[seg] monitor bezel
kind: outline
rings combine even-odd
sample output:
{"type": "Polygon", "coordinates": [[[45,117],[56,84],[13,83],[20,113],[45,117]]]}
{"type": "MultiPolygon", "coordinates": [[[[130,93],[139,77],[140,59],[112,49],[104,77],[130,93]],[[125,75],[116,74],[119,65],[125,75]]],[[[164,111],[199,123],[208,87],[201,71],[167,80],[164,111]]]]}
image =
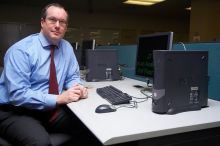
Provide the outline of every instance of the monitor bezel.
{"type": "MultiPolygon", "coordinates": [[[[139,78],[141,78],[147,81],[147,83],[152,85],[153,83],[153,75],[151,76],[147,76],[141,75],[137,73],[137,65],[138,57],[138,53],[140,49],[139,47],[140,45],[140,39],[147,38],[157,37],[162,36],[166,36],[168,37],[168,41],[167,44],[166,49],[163,50],[172,50],[173,38],[173,32],[171,31],[167,32],[160,32],[149,34],[142,35],[138,36],[137,43],[137,48],[135,62],[135,66],[134,75],[139,78]]],[[[155,50],[152,50],[152,54],[153,52],[155,50]]]]}
{"type": "Polygon", "coordinates": [[[82,43],[81,47],[82,45],[82,50],[92,49],[93,51],[95,48],[95,42],[96,44],[95,39],[84,39],[83,41],[82,39],[82,43]],[[88,44],[88,42],[90,46],[91,44],[91,48],[87,48],[88,44]],[[86,47],[85,48],[85,46],[86,46],[86,47]]]}

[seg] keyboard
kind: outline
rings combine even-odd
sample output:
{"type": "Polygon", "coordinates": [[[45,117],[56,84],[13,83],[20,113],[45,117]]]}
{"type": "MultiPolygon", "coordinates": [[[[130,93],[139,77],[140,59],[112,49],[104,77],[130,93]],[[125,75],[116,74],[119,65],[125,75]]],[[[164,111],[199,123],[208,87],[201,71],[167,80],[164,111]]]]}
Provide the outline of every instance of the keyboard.
{"type": "Polygon", "coordinates": [[[123,93],[122,91],[111,85],[110,86],[106,86],[101,88],[97,88],[96,91],[101,97],[105,99],[109,102],[114,105],[125,104],[131,103],[130,102],[131,99],[132,101],[132,97],[126,93],[123,93]]]}

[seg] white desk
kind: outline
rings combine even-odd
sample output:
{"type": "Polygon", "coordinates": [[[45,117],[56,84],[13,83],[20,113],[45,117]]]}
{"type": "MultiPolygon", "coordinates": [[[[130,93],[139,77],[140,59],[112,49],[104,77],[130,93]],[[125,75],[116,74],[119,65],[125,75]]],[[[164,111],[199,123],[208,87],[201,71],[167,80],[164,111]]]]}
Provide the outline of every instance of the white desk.
{"type": "Polygon", "coordinates": [[[105,86],[110,84],[114,86],[131,95],[138,97],[144,97],[137,88],[132,86],[137,84],[145,86],[146,84],[143,82],[127,78],[123,81],[103,82],[90,82],[86,84],[93,87],[89,89],[89,98],[81,101],[68,104],[68,106],[78,117],[104,145],[108,145],[125,142],[138,140],[151,138],[180,133],[216,127],[220,126],[220,117],[219,113],[220,109],[220,102],[209,99],[208,103],[209,107],[198,111],[193,111],[180,113],[175,115],[162,115],[156,114],[151,111],[151,99],[143,103],[139,103],[137,109],[133,108],[119,108],[116,112],[99,114],[95,113],[95,110],[98,105],[106,103],[108,104],[108,102],[100,97],[96,92],[96,88],[105,86]]]}

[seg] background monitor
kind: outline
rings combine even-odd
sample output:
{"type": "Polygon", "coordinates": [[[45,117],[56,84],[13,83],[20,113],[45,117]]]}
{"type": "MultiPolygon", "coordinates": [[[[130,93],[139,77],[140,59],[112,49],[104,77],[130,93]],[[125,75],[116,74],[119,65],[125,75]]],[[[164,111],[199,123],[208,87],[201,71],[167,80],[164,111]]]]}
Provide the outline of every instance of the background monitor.
{"type": "Polygon", "coordinates": [[[94,50],[95,48],[95,39],[90,39],[88,40],[84,40],[82,41],[81,50],[81,65],[79,66],[84,67],[86,66],[86,50],[90,49],[88,50],[94,50]]]}
{"type": "Polygon", "coordinates": [[[76,49],[77,51],[78,49],[78,42],[72,42],[71,44],[75,52],[76,49]]]}
{"type": "Polygon", "coordinates": [[[81,51],[79,47],[78,42],[72,42],[71,44],[73,48],[74,53],[78,62],[79,66],[81,65],[81,51]]]}
{"type": "Polygon", "coordinates": [[[150,34],[146,35],[142,35],[138,37],[137,52],[135,68],[135,75],[144,78],[146,78],[147,83],[149,83],[153,84],[154,67],[153,66],[153,51],[156,50],[171,50],[172,46],[173,38],[173,32],[161,32],[159,33],[150,34]]]}

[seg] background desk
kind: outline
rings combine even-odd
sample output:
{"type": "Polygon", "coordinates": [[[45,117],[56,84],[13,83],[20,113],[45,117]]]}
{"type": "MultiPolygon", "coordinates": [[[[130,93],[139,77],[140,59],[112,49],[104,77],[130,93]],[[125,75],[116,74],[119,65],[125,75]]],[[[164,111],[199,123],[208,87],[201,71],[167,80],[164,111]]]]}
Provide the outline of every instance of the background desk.
{"type": "Polygon", "coordinates": [[[192,131],[216,127],[220,127],[220,117],[219,113],[220,109],[220,102],[209,99],[208,103],[209,107],[198,111],[193,111],[180,113],[175,115],[164,115],[156,114],[151,111],[151,99],[145,102],[138,104],[138,108],[119,108],[116,112],[99,114],[95,113],[95,109],[98,105],[103,104],[109,103],[100,97],[96,92],[96,88],[105,86],[110,84],[133,96],[138,97],[144,97],[137,88],[133,87],[133,85],[139,85],[146,86],[146,83],[131,79],[127,78],[121,81],[103,82],[91,82],[85,83],[90,86],[89,93],[89,98],[81,101],[68,104],[68,106],[75,114],[88,128],[104,145],[108,145],[126,142],[152,138],[175,134],[192,131]]]}

